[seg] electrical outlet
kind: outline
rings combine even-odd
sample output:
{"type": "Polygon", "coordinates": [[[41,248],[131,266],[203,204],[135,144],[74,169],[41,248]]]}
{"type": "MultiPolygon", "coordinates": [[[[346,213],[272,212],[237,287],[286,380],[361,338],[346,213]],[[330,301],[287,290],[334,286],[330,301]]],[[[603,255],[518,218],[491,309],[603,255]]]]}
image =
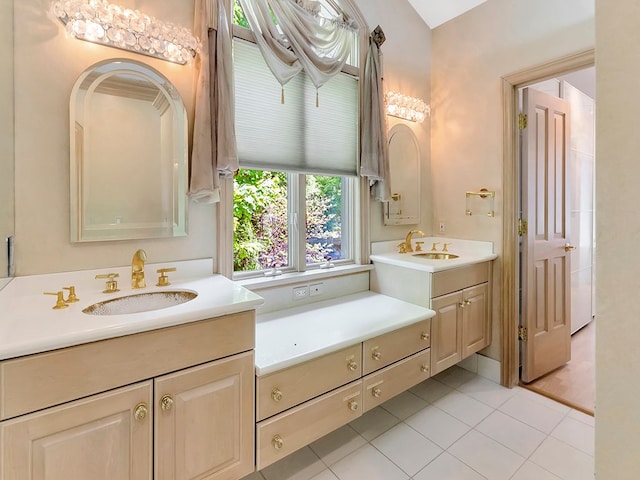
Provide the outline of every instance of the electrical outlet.
{"type": "Polygon", "coordinates": [[[446,226],[444,221],[440,221],[439,224],[439,233],[445,233],[446,231],[446,226]]]}
{"type": "Polygon", "coordinates": [[[294,300],[298,300],[306,298],[309,296],[309,287],[307,286],[301,286],[297,287],[293,287],[293,298],[294,300]]]}
{"type": "Polygon", "coordinates": [[[324,293],[323,287],[323,283],[318,283],[310,285],[309,290],[309,294],[311,297],[321,295],[324,293]]]}

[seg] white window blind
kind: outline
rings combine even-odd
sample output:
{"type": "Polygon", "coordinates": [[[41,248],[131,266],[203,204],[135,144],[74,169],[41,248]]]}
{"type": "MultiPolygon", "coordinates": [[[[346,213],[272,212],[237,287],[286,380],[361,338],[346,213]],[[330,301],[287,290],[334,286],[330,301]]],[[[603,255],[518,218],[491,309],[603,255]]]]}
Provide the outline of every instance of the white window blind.
{"type": "Polygon", "coordinates": [[[358,151],[358,79],[341,72],[318,90],[319,104],[316,108],[316,89],[303,71],[285,85],[285,104],[281,103],[281,86],[271,73],[257,47],[252,43],[236,38],[234,42],[234,65],[236,105],[236,136],[239,161],[242,168],[336,175],[357,175],[358,151]]]}

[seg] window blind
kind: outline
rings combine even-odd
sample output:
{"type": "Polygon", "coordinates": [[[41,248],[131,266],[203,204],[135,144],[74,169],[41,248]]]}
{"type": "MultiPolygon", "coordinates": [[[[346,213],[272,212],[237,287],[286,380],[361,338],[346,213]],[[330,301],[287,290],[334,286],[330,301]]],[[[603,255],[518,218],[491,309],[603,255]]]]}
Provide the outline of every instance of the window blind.
{"type": "Polygon", "coordinates": [[[236,108],[236,135],[239,163],[243,168],[334,175],[357,176],[358,150],[358,79],[345,73],[338,74],[318,91],[319,104],[316,108],[316,89],[303,71],[287,83],[284,90],[285,104],[281,103],[281,86],[270,71],[257,47],[250,42],[234,38],[234,65],[236,108]]]}

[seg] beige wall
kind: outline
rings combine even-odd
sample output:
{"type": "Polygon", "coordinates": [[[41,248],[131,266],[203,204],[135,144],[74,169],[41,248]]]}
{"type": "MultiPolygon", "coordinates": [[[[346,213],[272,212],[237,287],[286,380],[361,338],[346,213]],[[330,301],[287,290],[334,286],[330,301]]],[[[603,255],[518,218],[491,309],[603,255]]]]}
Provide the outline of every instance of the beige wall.
{"type": "Polygon", "coordinates": [[[13,148],[14,135],[13,124],[13,75],[11,74],[13,66],[13,0],[0,0],[0,59],[2,59],[4,72],[0,77],[0,278],[5,277],[7,272],[6,251],[5,239],[13,234],[14,224],[14,199],[13,180],[14,175],[13,148]]]}
{"type": "MultiPolygon", "coordinates": [[[[433,181],[434,218],[436,222],[445,221],[448,237],[493,241],[498,255],[502,253],[502,171],[503,157],[502,76],[594,46],[594,15],[593,0],[535,0],[492,0],[433,30],[432,37],[432,91],[431,158],[433,181]],[[472,216],[465,216],[465,191],[484,188],[497,191],[495,218],[490,218],[483,214],[483,201],[474,199],[472,216]]],[[[500,348],[499,333],[501,262],[500,258],[496,263],[493,298],[493,344],[484,353],[499,360],[500,348]]]]}
{"type": "Polygon", "coordinates": [[[638,478],[640,463],[638,448],[640,444],[640,409],[638,405],[640,390],[638,367],[640,363],[640,350],[638,344],[640,337],[640,304],[637,300],[640,269],[638,246],[640,242],[640,222],[637,181],[640,175],[640,137],[637,130],[637,115],[640,110],[640,97],[637,93],[640,70],[640,56],[638,56],[640,5],[636,0],[618,0],[614,9],[608,0],[596,0],[597,70],[596,76],[597,100],[596,153],[598,160],[596,171],[596,218],[597,240],[596,271],[596,366],[596,479],[630,480],[638,478]]]}
{"type": "MultiPolygon", "coordinates": [[[[92,64],[108,58],[134,58],[148,64],[162,73],[178,88],[191,118],[193,107],[195,67],[184,66],[68,38],[58,24],[48,16],[49,0],[14,0],[15,28],[15,206],[16,260],[17,274],[21,275],[121,265],[126,265],[137,248],[145,248],[150,262],[155,262],[212,257],[215,250],[214,235],[214,207],[191,204],[189,214],[189,236],[181,238],[71,244],[69,229],[69,97],[76,78],[92,64]]],[[[193,25],[193,3],[180,0],[118,0],[117,4],[140,9],[159,18],[189,26],[193,25]]],[[[113,185],[113,197],[127,195],[117,185],[113,185]]]]}
{"type": "MultiPolygon", "coordinates": [[[[48,17],[49,0],[2,0],[2,37],[11,38],[11,9],[15,5],[15,83],[20,86],[15,90],[15,189],[17,274],[22,275],[128,264],[136,248],[145,247],[150,261],[168,261],[215,256],[215,207],[191,204],[189,214],[189,235],[183,238],[73,244],[69,240],[69,97],[73,84],[80,73],[98,61],[115,57],[135,58],[151,65],[170,79],[181,93],[189,114],[193,112],[194,66],[181,66],[65,37],[59,25],[48,17]]],[[[388,37],[384,47],[387,86],[429,101],[429,67],[430,31],[406,2],[357,0],[372,28],[380,23],[388,37]]],[[[144,11],[159,18],[192,26],[193,2],[180,0],[121,0],[116,3],[144,11]]],[[[423,161],[422,182],[424,192],[420,228],[428,232],[431,225],[429,120],[421,124],[409,124],[419,139],[423,161]]],[[[371,224],[373,240],[402,238],[407,227],[383,227],[382,206],[376,202],[372,207],[371,224]]],[[[2,155],[12,147],[10,129],[3,129],[2,155]]],[[[2,106],[12,101],[10,85],[0,87],[2,106]]],[[[2,127],[11,121],[10,108],[3,108],[2,127]]],[[[0,210],[2,226],[14,223],[5,219],[5,212],[0,210]]],[[[10,47],[11,41],[2,42],[2,48],[10,47]]],[[[125,194],[114,187],[114,195],[125,194]]],[[[389,127],[400,120],[391,119],[389,127]]],[[[1,176],[9,180],[13,175],[1,176]]]]}
{"type": "MultiPolygon", "coordinates": [[[[356,0],[372,31],[379,24],[385,33],[386,40],[382,47],[384,71],[384,90],[393,90],[415,97],[422,98],[426,103],[430,103],[431,41],[431,31],[416,13],[407,1],[371,0],[356,0]]],[[[421,177],[421,185],[422,195],[420,199],[421,213],[418,227],[428,234],[432,233],[433,220],[432,209],[432,196],[430,154],[430,118],[421,123],[408,122],[392,117],[387,117],[389,129],[398,123],[404,123],[410,127],[418,140],[422,160],[421,177]]],[[[383,204],[374,201],[371,206],[371,241],[391,240],[403,238],[409,229],[416,226],[383,226],[383,204]]]]}

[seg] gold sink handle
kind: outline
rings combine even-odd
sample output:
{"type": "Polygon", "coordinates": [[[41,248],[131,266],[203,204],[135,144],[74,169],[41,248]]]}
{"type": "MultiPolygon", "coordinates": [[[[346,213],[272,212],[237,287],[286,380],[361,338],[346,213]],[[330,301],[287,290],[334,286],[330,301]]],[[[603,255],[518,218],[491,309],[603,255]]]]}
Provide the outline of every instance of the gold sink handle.
{"type": "Polygon", "coordinates": [[[110,273],[104,274],[96,275],[95,279],[107,279],[105,286],[105,290],[103,290],[103,293],[114,293],[119,291],[117,283],[114,279],[119,277],[119,273],[110,273]]]}
{"type": "Polygon", "coordinates": [[[158,281],[156,285],[157,286],[166,286],[170,285],[169,279],[166,273],[170,272],[174,272],[176,271],[176,267],[171,267],[169,268],[162,268],[157,270],[157,273],[161,274],[158,278],[158,281]]]}
{"type": "Polygon", "coordinates": [[[56,309],[60,309],[67,308],[68,304],[64,301],[63,291],[60,291],[56,292],[44,292],[45,295],[52,295],[57,296],[57,300],[55,305],[51,308],[56,309]]]}
{"type": "Polygon", "coordinates": [[[72,303],[77,302],[80,300],[79,299],[76,295],[75,290],[75,286],[72,286],[68,287],[63,287],[63,290],[68,290],[69,292],[68,298],[67,298],[65,302],[68,303],[72,303]]]}

